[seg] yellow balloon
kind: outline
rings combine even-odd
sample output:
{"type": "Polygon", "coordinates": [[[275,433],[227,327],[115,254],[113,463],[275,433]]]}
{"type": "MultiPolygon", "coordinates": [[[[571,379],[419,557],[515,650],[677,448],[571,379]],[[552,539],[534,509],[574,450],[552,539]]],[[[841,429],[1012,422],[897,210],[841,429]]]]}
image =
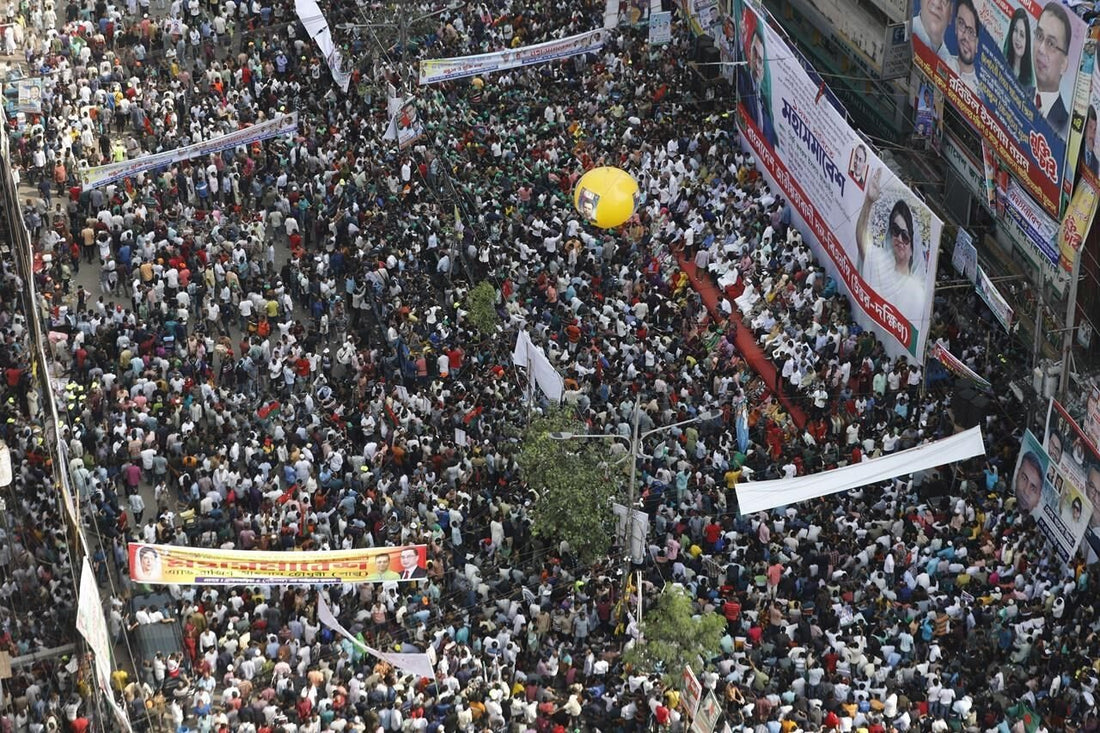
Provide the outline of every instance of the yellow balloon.
{"type": "Polygon", "coordinates": [[[574,192],[574,204],[576,209],[589,223],[601,228],[608,229],[622,225],[634,214],[638,202],[639,188],[635,179],[627,172],[617,167],[596,167],[585,173],[577,183],[574,192]]]}

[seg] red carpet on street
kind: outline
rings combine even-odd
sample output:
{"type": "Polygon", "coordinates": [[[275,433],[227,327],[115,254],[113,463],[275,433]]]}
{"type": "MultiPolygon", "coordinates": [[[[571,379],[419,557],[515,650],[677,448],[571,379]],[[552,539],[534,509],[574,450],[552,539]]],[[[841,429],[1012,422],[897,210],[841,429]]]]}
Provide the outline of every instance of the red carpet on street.
{"type": "MultiPolygon", "coordinates": [[[[750,329],[742,321],[735,306],[733,312],[728,318],[736,324],[736,346],[749,364],[762,378],[774,395],[772,388],[776,383],[776,366],[766,355],[755,339],[750,329]]],[[[719,323],[725,320],[719,305],[722,294],[711,276],[704,272],[699,272],[693,261],[685,259],[682,252],[677,250],[675,255],[680,267],[688,276],[693,288],[699,293],[712,319],[719,323]]],[[[781,398],[782,403],[800,429],[804,427],[807,417],[803,409],[794,403],[784,394],[781,398]]],[[[726,295],[731,301],[740,295],[744,287],[739,280],[737,286],[732,286],[726,291],[726,295]]]]}

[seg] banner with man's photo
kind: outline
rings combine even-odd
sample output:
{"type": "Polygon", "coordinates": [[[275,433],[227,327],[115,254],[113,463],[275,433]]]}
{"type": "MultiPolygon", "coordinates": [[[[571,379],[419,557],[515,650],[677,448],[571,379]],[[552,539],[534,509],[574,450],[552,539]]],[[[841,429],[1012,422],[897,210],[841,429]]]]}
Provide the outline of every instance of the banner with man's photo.
{"type": "Polygon", "coordinates": [[[1052,399],[1049,406],[1043,445],[1051,460],[1059,469],[1085,496],[1093,507],[1086,540],[1092,551],[1089,559],[1094,560],[1100,555],[1100,451],[1076,421],[1057,400],[1052,399]]]}
{"type": "MultiPolygon", "coordinates": [[[[1061,223],[1057,242],[1060,266],[1067,272],[1071,272],[1081,247],[1095,216],[1100,198],[1100,145],[1097,140],[1098,118],[1100,111],[1100,64],[1096,64],[1094,52],[1090,78],[1090,91],[1087,104],[1083,113],[1082,133],[1076,156],[1076,182],[1072,198],[1061,223]]],[[[1090,38],[1086,44],[1095,50],[1096,41],[1090,38]]]]}
{"type": "Polygon", "coordinates": [[[1063,472],[1058,461],[1048,454],[1036,436],[1028,429],[1023,437],[1013,477],[1015,495],[1021,510],[1030,513],[1039,528],[1054,548],[1060,560],[1068,563],[1076,553],[1089,525],[1090,518],[1093,514],[1093,503],[1082,489],[1063,472]]]}
{"type": "Polygon", "coordinates": [[[923,359],[930,318],[942,222],[883,162],[848,124],[844,115],[829,101],[823,80],[811,77],[799,59],[766,21],[767,14],[742,0],[734,0],[737,60],[748,62],[736,68],[741,133],[757,157],[758,167],[789,203],[793,213],[804,225],[803,234],[823,264],[852,297],[856,322],[877,333],[892,356],[903,355],[919,363],[923,359]]]}
{"type": "Polygon", "coordinates": [[[291,551],[287,552],[213,549],[131,542],[128,546],[130,578],[137,583],[172,585],[230,585],[253,584],[305,585],[319,583],[374,583],[420,580],[426,578],[427,545],[419,545],[324,551],[291,551]]]}
{"type": "Polygon", "coordinates": [[[932,79],[1027,190],[1049,214],[1058,217],[1063,195],[1068,196],[1073,182],[1073,163],[1066,160],[1074,94],[1087,28],[1086,24],[1058,0],[914,0],[912,26],[915,64],[928,78],[932,79]]]}

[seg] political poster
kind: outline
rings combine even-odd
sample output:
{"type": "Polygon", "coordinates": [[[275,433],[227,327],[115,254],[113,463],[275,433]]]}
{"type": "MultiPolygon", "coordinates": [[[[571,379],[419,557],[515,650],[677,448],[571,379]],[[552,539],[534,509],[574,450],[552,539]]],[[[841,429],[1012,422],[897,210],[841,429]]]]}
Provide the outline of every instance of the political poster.
{"type": "Polygon", "coordinates": [[[1058,0],[914,0],[912,26],[915,66],[942,90],[946,97],[975,128],[997,156],[1045,211],[1055,217],[1059,216],[1062,195],[1071,192],[1073,166],[1066,159],[1076,81],[1087,30],[1086,24],[1058,0]]]}
{"type": "MultiPolygon", "coordinates": [[[[1090,76],[1091,85],[1087,103],[1083,116],[1082,131],[1076,159],[1076,171],[1077,179],[1073,195],[1058,233],[1058,250],[1060,266],[1067,272],[1072,271],[1083,240],[1091,225],[1097,209],[1100,186],[1100,147],[1097,140],[1098,116],[1100,112],[1100,64],[1093,63],[1090,76]]],[[[1090,39],[1087,44],[1095,47],[1095,41],[1090,39]]],[[[1092,58],[1095,62],[1095,53],[1092,58]]]]}
{"type": "Polygon", "coordinates": [[[930,146],[934,149],[939,150],[942,137],[942,121],[943,95],[930,81],[922,79],[915,102],[916,113],[914,127],[914,140],[923,147],[930,146]]]}
{"type": "Polygon", "coordinates": [[[401,151],[424,136],[424,126],[419,114],[416,98],[394,98],[389,100],[389,107],[391,115],[389,127],[383,137],[386,140],[396,140],[401,151]]]}
{"type": "Polygon", "coordinates": [[[156,169],[193,158],[211,154],[230,148],[245,145],[278,136],[292,134],[297,131],[297,113],[294,112],[248,126],[221,136],[180,148],[87,169],[81,173],[84,191],[103,186],[115,181],[131,177],[144,171],[156,169]]]}
{"type": "Polygon", "coordinates": [[[1086,411],[1084,419],[1084,433],[1087,439],[1093,448],[1100,446],[1100,387],[1094,386],[1089,389],[1089,394],[1086,400],[1086,411]]]}
{"type": "Polygon", "coordinates": [[[1013,485],[1017,501],[1022,511],[1030,513],[1062,562],[1069,562],[1075,554],[1086,531],[1093,513],[1093,502],[1062,470],[1059,462],[1051,457],[1036,436],[1029,429],[1023,436],[1013,477],[1013,485]]]}
{"type": "MultiPolygon", "coordinates": [[[[1086,539],[1094,555],[1100,555],[1100,451],[1090,434],[1086,432],[1058,401],[1051,399],[1043,445],[1051,460],[1059,469],[1084,495],[1093,508],[1088,524],[1089,528],[1086,539]]],[[[1096,418],[1089,416],[1089,412],[1098,409],[1095,401],[1100,398],[1094,391],[1086,403],[1086,427],[1096,418]]]]}
{"type": "Polygon", "coordinates": [[[713,691],[708,691],[706,695],[700,703],[691,728],[692,733],[713,733],[722,712],[722,707],[713,691]]]}
{"type": "Polygon", "coordinates": [[[426,545],[368,548],[360,550],[275,552],[226,550],[139,543],[129,543],[130,578],[139,583],[173,585],[225,585],[254,584],[307,585],[317,583],[372,583],[426,579],[426,545]]]}
{"type": "MultiPolygon", "coordinates": [[[[1062,221],[1058,228],[1057,247],[1061,267],[1068,272],[1072,272],[1085,237],[1092,225],[1096,213],[1098,202],[1097,177],[1090,172],[1082,175],[1074,190],[1072,198],[1064,213],[1062,221]]],[[[1095,126],[1095,119],[1091,124],[1095,126]]]]}
{"type": "Polygon", "coordinates": [[[648,19],[650,19],[650,0],[620,0],[618,10],[617,25],[622,26],[630,26],[635,27],[642,24],[648,19]]]}
{"type": "Polygon", "coordinates": [[[810,77],[800,59],[768,23],[766,14],[743,0],[735,0],[736,51],[746,63],[736,68],[740,129],[764,176],[788,202],[805,238],[819,259],[852,297],[855,321],[876,333],[892,356],[903,355],[916,362],[922,361],[929,328],[942,222],[882,161],[868,144],[848,124],[845,116],[828,100],[823,80],[810,77]]]}
{"type": "Polygon", "coordinates": [[[427,59],[419,61],[419,85],[425,85],[548,62],[600,50],[607,40],[610,30],[599,29],[585,32],[564,38],[533,45],[482,54],[438,59],[427,59]]]}
{"type": "Polygon", "coordinates": [[[1013,309],[982,267],[978,266],[977,271],[977,280],[975,284],[976,291],[992,312],[994,316],[1006,331],[1011,330],[1014,313],[1013,309]]]}
{"type": "Polygon", "coordinates": [[[16,82],[18,92],[17,105],[17,110],[24,113],[37,115],[42,113],[43,80],[39,78],[33,79],[23,79],[16,82]]]}
{"type": "Polygon", "coordinates": [[[648,36],[648,41],[650,45],[662,45],[671,42],[671,12],[667,11],[653,13],[650,17],[648,36]]]}
{"type": "Polygon", "coordinates": [[[682,672],[681,679],[681,693],[680,702],[684,712],[688,718],[694,718],[701,700],[702,692],[702,687],[697,677],[689,666],[685,666],[682,672]]]}
{"type": "Polygon", "coordinates": [[[952,256],[952,263],[957,272],[965,277],[972,283],[976,283],[977,273],[977,252],[971,235],[964,228],[958,227],[955,245],[952,256]]]}

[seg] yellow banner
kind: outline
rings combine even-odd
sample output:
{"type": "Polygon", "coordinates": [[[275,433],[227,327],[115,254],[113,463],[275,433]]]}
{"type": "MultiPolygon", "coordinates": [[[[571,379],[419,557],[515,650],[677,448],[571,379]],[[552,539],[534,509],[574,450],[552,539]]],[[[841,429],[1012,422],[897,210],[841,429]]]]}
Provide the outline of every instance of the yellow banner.
{"type": "Polygon", "coordinates": [[[427,578],[426,563],[427,545],[419,545],[316,552],[293,551],[283,552],[226,550],[138,543],[129,543],[130,578],[138,583],[176,585],[307,584],[322,583],[371,583],[418,580],[427,578]]]}
{"type": "Polygon", "coordinates": [[[1085,171],[1074,190],[1073,196],[1066,210],[1058,234],[1058,243],[1061,267],[1068,272],[1072,272],[1082,244],[1092,224],[1097,209],[1098,197],[1095,176],[1089,171],[1085,171]]]}

